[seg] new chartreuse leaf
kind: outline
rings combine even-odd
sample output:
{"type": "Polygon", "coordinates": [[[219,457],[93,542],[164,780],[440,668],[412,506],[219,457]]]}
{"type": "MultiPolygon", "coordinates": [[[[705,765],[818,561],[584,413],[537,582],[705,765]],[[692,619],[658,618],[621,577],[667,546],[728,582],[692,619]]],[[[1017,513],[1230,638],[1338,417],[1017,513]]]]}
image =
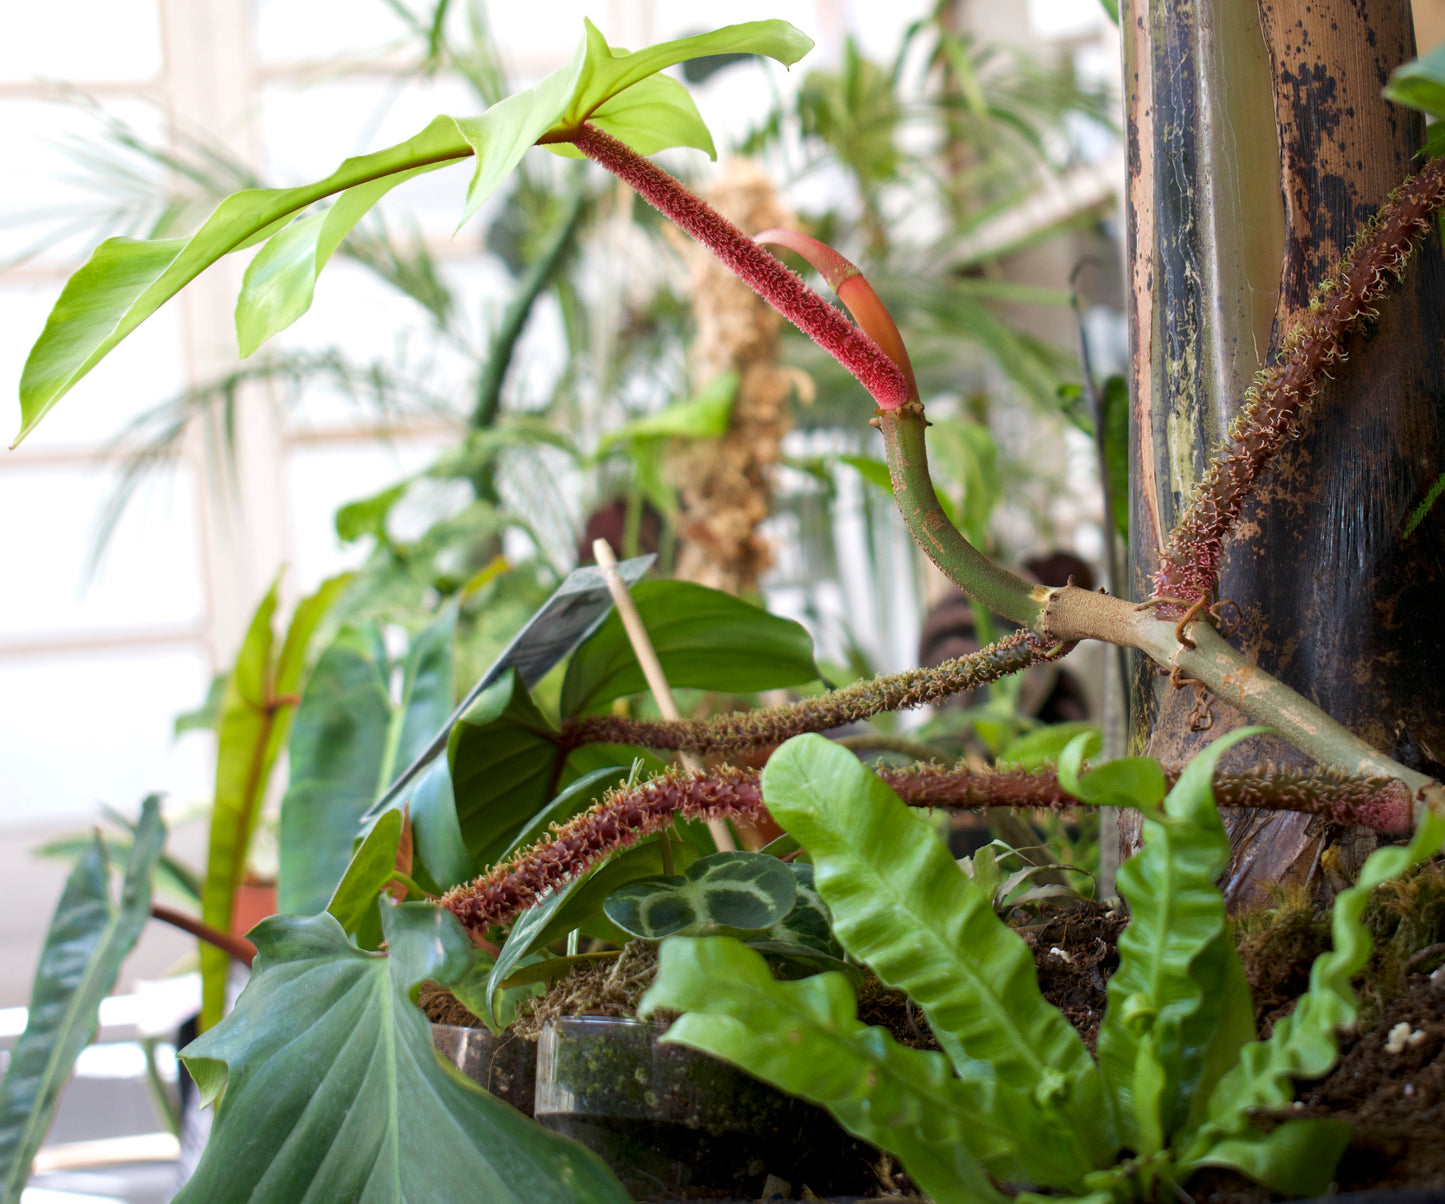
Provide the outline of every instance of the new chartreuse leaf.
{"type": "Polygon", "coordinates": [[[835,936],[849,953],[872,968],[885,983],[904,990],[923,1008],[932,1028],[965,1082],[986,1082],[998,1114],[1013,1117],[1022,1142],[1036,1154],[1025,1174],[1037,1183],[1070,1187],[1086,1169],[1110,1165],[1116,1149],[1098,1070],[1074,1028],[1039,992],[1033,956],[1027,945],[996,916],[989,895],[963,873],[923,817],[903,805],[895,793],[846,750],[820,736],[792,739],[770,758],[761,783],[769,811],[812,854],[816,889],[833,913],[835,936]]]}
{"type": "MultiPolygon", "coordinates": [[[[286,742],[309,646],[318,624],[350,581],[349,574],[331,578],[298,605],[279,652],[272,627],[280,582],[273,585],[254,615],[225,690],[218,730],[217,765],[205,877],[202,892],[202,920],[215,929],[230,932],[235,895],[245,872],[247,854],[275,761],[286,742]]],[[[202,1028],[221,1019],[229,955],[205,941],[200,948],[203,989],[202,1028]]]]}
{"type": "Polygon", "coordinates": [[[794,982],[775,981],[763,957],[734,939],[673,937],[663,944],[657,977],[638,1007],[644,1017],[660,1007],[686,1013],[670,1027],[665,1040],[686,1044],[732,1062],[791,1093],[824,1105],[854,1135],[897,1154],[914,1180],[937,1204],[974,1204],[1005,1200],[989,1179],[974,1150],[985,1143],[1001,1149],[1017,1143],[1004,1118],[979,1107],[975,1085],[956,1078],[944,1055],[900,1047],[883,1028],[864,1026],[857,1018],[854,990],[845,976],[829,972],[794,982]]]}
{"type": "Polygon", "coordinates": [[[1215,765],[1224,750],[1261,730],[1250,728],[1230,733],[1207,748],[1191,762],[1160,807],[1163,779],[1155,762],[1132,758],[1108,763],[1080,780],[1073,774],[1084,735],[1061,757],[1060,780],[1083,796],[1138,807],[1144,815],[1143,848],[1120,868],[1117,885],[1130,910],[1130,923],[1118,940],[1120,963],[1109,983],[1106,1015],[1099,1034],[1097,1052],[1121,1141],[1146,1159],[1160,1152],[1202,1105],[1215,1083],[1254,1034],[1254,1010],[1216,880],[1229,860],[1229,842],[1213,802],[1211,783],[1215,765]]]}
{"type": "Polygon", "coordinates": [[[468,221],[538,140],[560,148],[584,121],[592,120],[645,153],[680,144],[712,150],[710,137],[682,87],[655,74],[685,59],[717,53],[759,53],[791,65],[813,44],[785,21],[740,24],[632,53],[612,48],[589,21],[573,59],[531,88],[508,97],[477,117],[440,116],[410,139],[381,151],[351,158],[323,180],[289,189],[246,189],[225,199],[192,237],[154,241],[107,239],[68,281],[26,363],[22,377],[20,442],[64,395],[133,330],[209,266],[231,252],[267,242],[248,270],[237,306],[237,331],[242,353],[248,355],[310,306],[316,277],[360,219],[392,188],[415,176],[470,157],[476,161],[460,220],[468,221]],[[333,196],[338,199],[323,211],[305,211],[333,196]]]}
{"type": "Polygon", "coordinates": [[[154,874],[166,838],[157,796],[145,800],[127,863],[119,902],[111,896],[109,853],[97,834],[75,863],[56,908],[41,951],[25,1029],[14,1047],[0,1092],[0,1202],[17,1204],[30,1176],[31,1165],[49,1129],[75,1060],[96,1032],[99,1004],[112,988],[122,963],[137,941],[149,915],[154,874]]]}
{"type": "Polygon", "coordinates": [[[334,916],[272,917],[253,930],[259,956],[233,1014],[181,1052],[205,1103],[217,1103],[214,1127],[198,1169],[176,1198],[178,1204],[238,1202],[288,1204],[301,1200],[367,1200],[376,1204],[467,1199],[564,1204],[579,1200],[626,1204],[628,1197],[602,1163],[580,1146],[548,1133],[472,1084],[436,1055],[426,1018],[413,1002],[423,981],[447,985],[470,974],[476,956],[471,943],[452,915],[428,904],[383,905],[382,922],[390,956],[368,954],[349,943],[334,916]]]}

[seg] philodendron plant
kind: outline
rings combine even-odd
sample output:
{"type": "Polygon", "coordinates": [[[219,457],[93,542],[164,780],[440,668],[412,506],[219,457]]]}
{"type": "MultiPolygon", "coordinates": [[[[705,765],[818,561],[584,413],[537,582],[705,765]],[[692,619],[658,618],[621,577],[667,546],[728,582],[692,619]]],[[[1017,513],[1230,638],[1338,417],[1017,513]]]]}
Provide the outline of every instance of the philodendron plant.
{"type": "MultiPolygon", "coordinates": [[[[594,1158],[538,1130],[439,1063],[414,1000],[424,980],[447,987],[494,1024],[514,991],[566,964],[570,937],[732,929],[746,938],[670,936],[649,1005],[688,1011],[673,1036],[709,1048],[832,1108],[847,1127],[894,1152],[938,1201],[995,1199],[1016,1186],[1105,1200],[1147,1195],[1205,1165],[1231,1165],[1285,1191],[1316,1188],[1344,1140],[1338,1126],[1289,1120],[1264,1133],[1251,1110],[1287,1103],[1289,1076],[1322,1073],[1335,1056],[1335,1030],[1354,1016],[1347,981],[1368,947],[1358,919],[1368,887],[1438,848],[1445,833],[1440,783],[1383,755],[1249,662],[1212,627],[1207,606],[1221,547],[1243,503],[1315,398],[1317,379],[1408,259],[1445,196],[1445,168],[1430,166],[1397,192],[1347,255],[1239,422],[1170,544],[1151,597],[1138,604],[1076,588],[1035,586],[988,559],[948,522],[928,476],[923,404],[898,331],[855,267],[823,245],[782,230],[762,236],[814,261],[856,316],[857,326],[645,156],[669,146],[713,147],[691,99],[662,69],[700,55],[755,52],[791,65],[812,45],[787,23],[753,22],[631,53],[612,48],[592,24],[568,65],[476,118],[439,117],[406,143],[353,159],[313,185],[237,192],[190,239],[105,241],[68,283],[24,369],[21,437],[135,327],[224,254],[258,246],[237,299],[237,336],[246,355],[309,308],[316,276],[363,215],[390,189],[419,174],[473,159],[463,216],[471,216],[532,146],[590,159],[632,185],[856,375],[875,400],[895,497],[918,542],[949,577],[1018,628],[975,654],[770,708],[684,721],[644,721],[607,705],[643,687],[619,624],[606,625],[572,660],[555,708],[538,700],[515,672],[491,684],[448,732],[446,760],[379,815],[370,814],[430,713],[445,712],[449,614],[418,638],[402,673],[372,630],[344,631],[311,676],[295,716],[281,855],[283,896],[311,916],[275,916],[256,928],[254,973],[235,1011],[181,1054],[218,1113],[210,1147],[181,1201],[458,1198],[620,1201],[626,1197],[594,1158]],[[1223,740],[1182,773],[1124,760],[1079,777],[1077,751],[1054,771],[978,773],[929,765],[869,774],[847,750],[810,735],[775,754],[766,770],[667,771],[652,752],[742,753],[944,698],[1061,656],[1088,637],[1138,649],[1172,674],[1277,730],[1320,762],[1320,770],[1214,775],[1223,740]],[[984,878],[968,878],[900,799],[919,807],[1126,805],[1144,810],[1150,838],[1119,879],[1132,912],[1096,1061],[1038,992],[1028,951],[996,918],[984,878]],[[1416,831],[1411,846],[1380,849],[1334,907],[1336,948],[1315,965],[1310,993],[1265,1043],[1251,1041],[1248,1000],[1213,881],[1226,852],[1211,794],[1222,804],[1301,810],[1385,832],[1416,831]],[[848,966],[840,951],[911,994],[926,1011],[944,1052],[907,1052],[856,1021],[847,973],[777,983],[765,962],[848,966]],[[699,820],[759,819],[766,804],[814,859],[813,906],[805,873],[716,854],[699,820]],[[332,738],[357,740],[365,756],[339,755],[332,738]]],[[[780,674],[737,673],[742,645],[714,616],[744,604],[701,591],[649,610],[645,586],[637,595],[673,684],[743,692],[813,680],[812,650],[755,614],[741,623],[780,674]],[[694,627],[670,647],[666,624],[694,627]]],[[[27,1165],[42,1126],[30,1121],[17,1148],[27,1165]]]]}

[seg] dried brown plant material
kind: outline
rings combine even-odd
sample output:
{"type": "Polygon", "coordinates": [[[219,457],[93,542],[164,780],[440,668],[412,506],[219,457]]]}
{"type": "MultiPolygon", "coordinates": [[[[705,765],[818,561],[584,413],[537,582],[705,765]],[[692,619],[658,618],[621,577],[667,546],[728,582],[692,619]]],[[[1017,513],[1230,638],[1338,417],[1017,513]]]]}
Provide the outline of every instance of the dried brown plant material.
{"type": "MultiPolygon", "coordinates": [[[[697,334],[690,353],[693,380],[702,383],[730,370],[738,373],[739,383],[727,433],[717,441],[679,443],[668,461],[669,474],[679,489],[681,503],[679,577],[735,593],[752,592],[773,555],[759,528],[772,511],[773,475],[783,438],[791,426],[791,397],[795,393],[811,398],[811,381],[801,373],[778,364],[778,348],[783,318],[704,246],[689,241],[683,245],[697,334]]],[[[748,233],[789,222],[792,216],[781,206],[772,182],[749,161],[735,158],[708,198],[725,218],[748,233]]]]}

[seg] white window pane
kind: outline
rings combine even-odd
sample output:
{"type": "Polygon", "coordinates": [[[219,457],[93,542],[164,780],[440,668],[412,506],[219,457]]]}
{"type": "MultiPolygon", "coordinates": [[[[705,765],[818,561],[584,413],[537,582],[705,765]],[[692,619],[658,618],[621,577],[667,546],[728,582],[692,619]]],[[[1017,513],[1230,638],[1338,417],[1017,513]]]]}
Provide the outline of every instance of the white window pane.
{"type": "Polygon", "coordinates": [[[206,737],[188,735],[176,742],[172,734],[174,717],[203,701],[211,673],[200,647],[176,646],[0,658],[0,762],[5,765],[4,786],[0,791],[0,823],[31,819],[93,815],[97,800],[133,815],[139,800],[152,791],[168,791],[181,806],[208,798],[214,773],[214,748],[206,737]]]}
{"type": "Polygon", "coordinates": [[[77,81],[135,81],[152,79],[161,69],[162,57],[156,0],[67,0],[63,3],[6,5],[5,36],[0,39],[0,80],[67,79],[77,81]]]}
{"type": "Polygon", "coordinates": [[[16,455],[0,467],[0,510],[8,519],[0,529],[0,562],[7,566],[5,587],[0,592],[0,641],[20,642],[71,637],[93,632],[146,634],[189,628],[203,619],[194,483],[188,471],[165,469],[141,489],[116,530],[107,555],[87,589],[86,574],[98,517],[116,479],[114,468],[67,465],[24,466],[16,455]]]}

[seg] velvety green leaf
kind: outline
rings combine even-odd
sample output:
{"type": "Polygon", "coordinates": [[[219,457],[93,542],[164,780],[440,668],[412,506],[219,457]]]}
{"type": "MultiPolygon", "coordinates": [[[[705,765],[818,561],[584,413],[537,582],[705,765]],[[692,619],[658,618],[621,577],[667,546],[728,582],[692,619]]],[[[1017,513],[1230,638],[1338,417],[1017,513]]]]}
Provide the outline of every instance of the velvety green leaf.
{"type": "MultiPolygon", "coordinates": [[[[1277,1021],[1268,1041],[1246,1044],[1233,1068],[1222,1076],[1208,1100],[1207,1119],[1191,1139],[1181,1140],[1186,1171],[1200,1165],[1228,1165],[1277,1182],[1280,1176],[1266,1166],[1268,1138],[1251,1124],[1253,1111],[1283,1108],[1292,1100],[1294,1078],[1315,1079],[1329,1072],[1338,1057],[1338,1031],[1355,1023],[1358,1002],[1350,982],[1369,959],[1373,939],[1361,919],[1372,889],[1438,852],[1445,843],[1445,820],[1428,810],[1421,818],[1410,846],[1384,846],[1372,853],[1361,868],[1355,884],[1337,895],[1331,913],[1333,948],[1317,957],[1311,968],[1309,991],[1299,999],[1294,1013],[1277,1021]]],[[[1325,1163],[1329,1133],[1323,1134],[1314,1173],[1333,1170],[1334,1162],[1325,1163]]],[[[1309,1192],[1311,1187],[1286,1184],[1277,1190],[1309,1192]]]]}
{"type": "Polygon", "coordinates": [[[431,905],[385,905],[382,916],[390,957],[364,953],[348,942],[333,916],[272,917],[252,931],[259,956],[233,1015],[181,1052],[206,1103],[219,1099],[212,1133],[196,1173],[176,1197],[178,1204],[241,1202],[287,1204],[306,1199],[406,1202],[477,1199],[562,1204],[582,1200],[627,1204],[628,1197],[595,1156],[535,1125],[484,1092],[443,1062],[433,1048],[428,1022],[412,1001],[425,979],[444,985],[471,969],[471,943],[452,915],[431,905]]]}
{"type": "MultiPolygon", "coordinates": [[[[800,684],[817,678],[810,636],[800,624],[774,615],[726,593],[684,581],[648,581],[631,590],[670,685],[742,693],[800,684]]],[[[560,708],[564,717],[599,708],[617,697],[642,692],[648,687],[618,614],[614,611],[572,657],[564,680],[560,708]]]]}
{"type": "Polygon", "coordinates": [[[1430,52],[1399,67],[1393,72],[1383,92],[1386,99],[1424,112],[1436,118],[1445,117],[1445,43],[1430,52]]]}
{"type": "MultiPolygon", "coordinates": [[[[1214,769],[1224,750],[1262,730],[1248,727],[1225,735],[1194,758],[1164,801],[1162,818],[1151,801],[1157,786],[1136,762],[1125,768],[1139,789],[1132,796],[1144,815],[1143,847],[1120,868],[1117,885],[1130,910],[1130,922],[1118,941],[1120,963],[1108,985],[1108,1005],[1096,1048],[1121,1141],[1144,1158],[1155,1155],[1186,1123],[1197,1100],[1201,1104],[1254,1031],[1254,1013],[1243,970],[1227,921],[1224,899],[1215,882],[1229,859],[1229,841],[1214,805],[1211,786],[1214,769]]],[[[1122,762],[1114,761],[1087,775],[1080,784],[1087,798],[1089,782],[1122,762]]],[[[1130,787],[1116,783],[1098,788],[1111,796],[1126,794],[1130,787]]]]}
{"type": "MultiPolygon", "coordinates": [[[[202,920],[220,931],[230,931],[235,894],[244,874],[250,842],[276,759],[287,738],[310,640],[323,617],[350,582],[350,574],[326,580],[313,595],[299,602],[279,654],[275,652],[272,627],[279,583],[273,586],[254,615],[227,686],[218,733],[217,766],[206,869],[202,892],[202,920]]],[[[211,1026],[221,1017],[229,959],[226,953],[203,941],[200,948],[203,989],[202,1028],[211,1026]]]]}
{"type": "MultiPolygon", "coordinates": [[[[516,919],[490,973],[482,1010],[474,1012],[493,1025],[497,1019],[495,1000],[502,984],[525,959],[601,914],[605,900],[614,891],[629,882],[657,875],[663,867],[661,846],[654,838],[616,855],[589,874],[574,881],[523,913],[516,919]]],[[[698,852],[686,844],[673,842],[674,868],[685,868],[696,860],[698,852]]]]}
{"type": "Polygon", "coordinates": [[[326,911],[335,917],[347,933],[354,932],[393,874],[404,822],[402,811],[390,810],[381,815],[354,854],[326,907],[326,911]]]}
{"type": "MultiPolygon", "coordinates": [[[[831,913],[815,886],[813,865],[796,861],[790,865],[795,883],[795,902],[791,911],[769,929],[768,937],[771,942],[800,945],[836,958],[842,958],[843,950],[833,935],[831,913]]],[[[779,856],[778,852],[769,852],[771,845],[763,851],[770,856],[779,856]]]]}
{"type": "Polygon", "coordinates": [[[1080,747],[1084,758],[1098,754],[1101,744],[1098,725],[1090,721],[1077,721],[1039,727],[1012,742],[998,754],[997,763],[1000,768],[1006,766],[1033,771],[1058,762],[1064,750],[1073,740],[1082,735],[1093,736],[1080,747]]]}
{"type": "MultiPolygon", "coordinates": [[[[292,914],[312,914],[323,908],[352,857],[353,846],[361,831],[361,816],[450,716],[453,699],[452,651],[457,609],[449,605],[431,625],[415,637],[407,654],[399,699],[391,698],[392,667],[374,628],[344,628],[316,665],[299,706],[290,747],[290,784],[281,806],[279,909],[292,914]]],[[[445,823],[445,809],[450,803],[446,780],[429,783],[425,805],[413,809],[413,827],[424,830],[422,864],[430,871],[436,825],[445,823]]]]}
{"type": "Polygon", "coordinates": [[[459,822],[468,852],[481,867],[495,863],[517,835],[547,803],[564,754],[555,741],[556,731],[541,713],[513,669],[485,690],[454,726],[449,739],[448,754],[459,822]]]}
{"type": "Polygon", "coordinates": [[[683,931],[713,925],[742,930],[763,930],[779,922],[793,910],[796,897],[795,879],[789,867],[771,856],[740,851],[715,853],[694,863],[681,875],[665,875],[633,882],[614,891],[604,903],[604,912],[610,920],[632,936],[655,940],[683,931]]]}
{"type": "Polygon", "coordinates": [[[49,1129],[76,1059],[95,1034],[100,1003],[112,988],[122,963],[138,939],[150,912],[152,877],[166,839],[157,795],[145,799],[118,904],[111,896],[109,861],[104,845],[96,838],[70,874],[46,934],[32,990],[26,1028],[16,1043],[0,1091],[0,1199],[6,1204],[18,1204],[36,1155],[49,1129]]]}
{"type": "Polygon", "coordinates": [[[794,982],[775,982],[762,956],[733,939],[672,937],[662,945],[658,976],[638,1007],[644,1017],[660,1007],[683,1012],[665,1037],[732,1062],[757,1077],[828,1108],[849,1132],[896,1154],[920,1188],[939,1204],[973,1204],[1006,1199],[992,1184],[972,1151],[982,1143],[1013,1149],[1019,1142],[991,1112],[979,1110],[970,1086],[955,1078],[943,1055],[900,1047],[885,1030],[858,1022],[853,990],[844,976],[826,973],[794,982]]]}
{"type": "Polygon", "coordinates": [[[603,449],[625,443],[632,443],[645,439],[672,438],[716,438],[726,434],[739,379],[735,370],[716,375],[697,396],[668,405],[656,413],[634,420],[603,436],[599,446],[603,449]]]}
{"type": "Polygon", "coordinates": [[[816,888],[832,912],[835,936],[856,959],[870,966],[885,983],[904,990],[923,1008],[936,1035],[963,1077],[996,1080],[999,1108],[1019,1118],[1021,1139],[1045,1149],[1032,1173],[1052,1185],[1064,1186],[1088,1169],[1110,1164],[1116,1151],[1097,1068],[1074,1028],[1039,992],[1032,951],[995,914],[991,900],[959,868],[924,818],[905,806],[885,783],[865,769],[852,753],[817,735],[792,739],[771,757],[761,780],[769,812],[812,853],[816,888]]]}

